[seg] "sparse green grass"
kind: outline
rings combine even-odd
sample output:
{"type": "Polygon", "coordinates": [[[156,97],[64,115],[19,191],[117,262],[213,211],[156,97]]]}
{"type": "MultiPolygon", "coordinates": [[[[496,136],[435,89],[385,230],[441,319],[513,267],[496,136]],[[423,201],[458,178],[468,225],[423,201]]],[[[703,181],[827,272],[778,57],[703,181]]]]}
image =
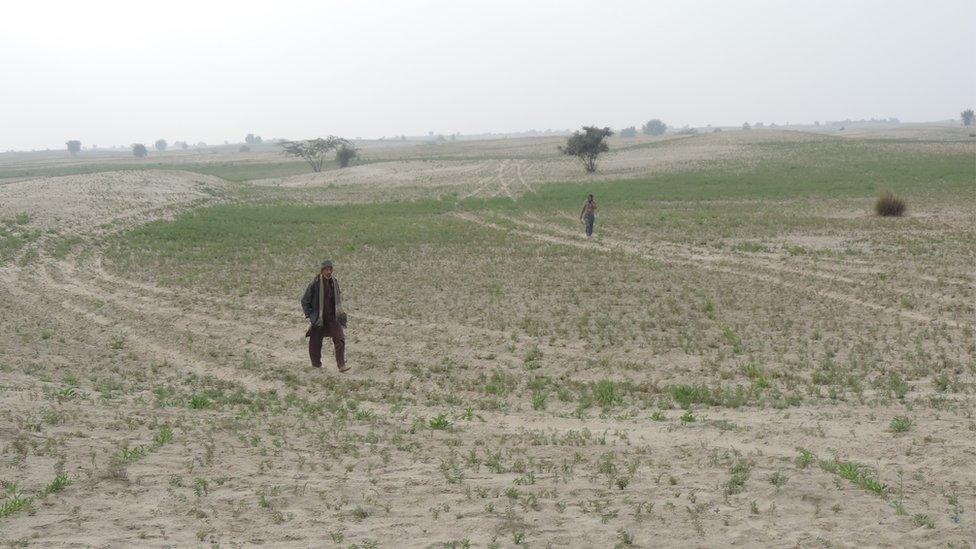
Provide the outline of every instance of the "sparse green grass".
{"type": "MultiPolygon", "coordinates": [[[[36,413],[9,417],[25,436],[10,441],[4,453],[14,468],[62,451],[52,431],[86,433],[88,421],[118,433],[90,464],[69,453],[70,472],[97,481],[115,461],[120,471],[174,440],[176,426],[180,446],[151,464],[165,469],[161,508],[207,525],[194,529],[201,544],[229,517],[265,525],[262,543],[309,543],[312,538],[282,540],[281,531],[303,529],[290,511],[298,500],[314,514],[363,525],[329,532],[333,545],[372,546],[361,530],[403,520],[402,506],[420,528],[485,519],[497,524],[494,539],[475,539],[479,546],[548,541],[530,525],[559,519],[599,522],[593,542],[602,546],[636,544],[629,532],[666,531],[705,545],[752,513],[752,520],[797,520],[794,507],[779,501],[798,488],[814,503],[814,521],[829,507],[835,513],[864,513],[886,507],[869,493],[889,493],[876,471],[856,462],[825,460],[801,449],[790,474],[780,453],[802,434],[806,444],[839,451],[855,425],[884,426],[895,412],[926,417],[933,386],[940,414],[950,417],[967,409],[970,334],[897,316],[902,295],[910,296],[911,312],[931,316],[937,305],[964,318],[967,305],[928,303],[925,285],[901,264],[908,257],[934,274],[955,269],[943,261],[973,243],[969,234],[954,231],[930,254],[921,244],[929,226],[920,218],[898,220],[898,230],[867,214],[882,177],[925,209],[963,188],[959,158],[943,161],[853,158],[839,146],[827,153],[802,145],[782,150],[778,164],[601,183],[597,190],[609,238],[654,251],[658,243],[694,246],[690,253],[748,255],[767,263],[739,265],[735,276],[708,267],[734,265],[733,259],[685,263],[653,260],[612,244],[604,250],[561,244],[583,189],[579,184],[547,184],[520,199],[448,199],[323,206],[346,189],[305,189],[262,204],[220,205],[107,237],[109,271],[206,301],[184,304],[208,333],[160,325],[160,344],[274,388],[266,391],[192,375],[175,364],[147,366],[137,339],[91,353],[98,362],[71,370],[2,357],[14,380],[0,395],[16,394],[25,375],[46,384],[38,396],[50,400],[36,413]],[[300,316],[292,326],[288,310],[323,255],[337,260],[351,310],[350,349],[356,367],[351,377],[311,371],[297,363],[300,316]],[[836,232],[855,235],[859,245],[830,251],[781,242],[789,236],[836,232]],[[538,224],[561,240],[550,243],[457,218],[458,210],[515,230],[514,218],[538,224]],[[229,453],[249,468],[232,482],[256,496],[238,499],[218,491],[217,470],[237,467],[225,458],[229,453]],[[886,306],[883,313],[823,298],[824,291],[845,293],[886,306]],[[888,277],[845,274],[847,262],[889,272],[888,277]],[[752,271],[798,284],[803,290],[749,279],[752,271]],[[811,266],[855,281],[826,281],[807,276],[811,266]],[[428,522],[414,519],[418,496],[430,497],[428,522]],[[841,153],[837,175],[814,163],[841,153]],[[867,497],[843,498],[837,488],[868,492],[867,497]],[[784,434],[777,421],[788,416],[797,427],[784,434]],[[662,445],[644,438],[648,431],[669,441],[662,445]],[[235,332],[223,325],[239,321],[247,327],[235,332]]],[[[51,346],[66,332],[33,324],[9,337],[17,345],[51,346]]],[[[965,485],[946,491],[949,525],[964,520],[965,485]]],[[[140,322],[139,310],[107,302],[99,314],[125,322],[140,322]]],[[[954,444],[933,433],[910,448],[914,452],[954,444]]],[[[141,466],[130,468],[140,486],[151,482],[141,466]]],[[[934,505],[921,509],[937,519],[946,515],[934,505]]],[[[850,543],[863,542],[869,534],[850,533],[850,543]]],[[[910,521],[911,497],[899,508],[910,521]]],[[[68,246],[61,257],[88,251],[68,246]]],[[[468,546],[463,539],[443,542],[444,546],[468,546]]],[[[72,434],[69,445],[91,440],[72,434]]]]}
{"type": "Polygon", "coordinates": [[[912,518],[913,523],[918,527],[924,526],[925,527],[931,529],[935,527],[934,520],[925,514],[915,514],[912,518]]]}
{"type": "Polygon", "coordinates": [[[69,386],[62,389],[56,393],[57,398],[59,402],[63,402],[77,397],[81,394],[76,387],[69,386]]]}
{"type": "Polygon", "coordinates": [[[821,460],[820,467],[825,471],[836,474],[850,481],[856,485],[864,489],[875,493],[883,497],[887,497],[889,490],[888,486],[880,482],[872,471],[867,466],[853,461],[821,460]]]}
{"type": "Polygon", "coordinates": [[[170,442],[173,437],[173,433],[172,429],[168,426],[163,426],[160,430],[155,436],[153,440],[153,447],[158,448],[170,442]]]}
{"type": "Polygon", "coordinates": [[[713,300],[707,297],[703,306],[703,310],[709,318],[713,318],[715,310],[715,304],[713,300]]]}
{"type": "MultiPolygon", "coordinates": [[[[803,197],[846,197],[859,196],[869,199],[877,195],[879,182],[898,194],[916,194],[924,188],[948,196],[960,196],[971,182],[973,168],[970,153],[904,155],[896,149],[879,150],[874,146],[843,140],[800,143],[767,144],[769,149],[789,150],[790,160],[784,162],[768,161],[751,169],[737,170],[711,170],[671,173],[644,179],[601,182],[599,196],[602,202],[637,209],[647,209],[649,201],[709,200],[757,198],[768,200],[803,197]]],[[[544,185],[533,195],[523,197],[517,207],[533,206],[544,203],[553,208],[579,211],[580,193],[577,186],[544,185]]]]}
{"type": "Polygon", "coordinates": [[[676,404],[686,409],[695,404],[702,404],[712,406],[720,406],[734,408],[742,406],[756,397],[753,393],[740,387],[728,389],[720,386],[710,387],[703,384],[697,385],[673,385],[668,387],[668,391],[676,404]]]}
{"type": "Polygon", "coordinates": [[[451,428],[453,424],[449,421],[444,413],[441,413],[434,417],[429,420],[428,425],[430,429],[435,430],[447,430],[451,428]]]}
{"type": "Polygon", "coordinates": [[[743,491],[746,483],[749,478],[752,467],[752,464],[745,460],[739,459],[734,462],[730,469],[730,477],[724,487],[724,492],[726,496],[737,494],[743,491]]]}
{"type": "Polygon", "coordinates": [[[770,474],[767,478],[770,483],[777,488],[780,488],[786,484],[789,480],[787,476],[783,473],[779,471],[770,474]]]}
{"type": "Polygon", "coordinates": [[[548,397],[548,393],[542,391],[538,391],[532,394],[532,405],[533,409],[538,411],[546,408],[548,397]]]}
{"type": "Polygon", "coordinates": [[[608,408],[623,402],[623,399],[619,392],[615,383],[611,380],[607,379],[603,379],[596,384],[593,390],[594,399],[596,403],[605,408],[608,408]]]}
{"type": "Polygon", "coordinates": [[[741,338],[734,333],[729,326],[723,326],[723,335],[726,340],[732,347],[733,353],[738,354],[742,352],[742,345],[741,338]]]}
{"type": "Polygon", "coordinates": [[[905,416],[897,416],[892,419],[890,423],[890,427],[891,431],[896,433],[905,432],[909,430],[913,426],[913,421],[909,418],[905,416]]]}
{"type": "Polygon", "coordinates": [[[37,240],[42,235],[39,231],[31,229],[28,225],[31,217],[27,214],[17,214],[14,219],[0,219],[0,266],[4,265],[11,260],[27,245],[37,240]]]}
{"type": "Polygon", "coordinates": [[[129,447],[128,445],[123,445],[112,457],[113,463],[119,465],[126,465],[143,457],[148,453],[146,447],[142,446],[129,447]]]}
{"type": "Polygon", "coordinates": [[[44,494],[49,494],[59,492],[72,483],[71,479],[65,473],[61,473],[56,476],[54,480],[44,488],[44,494]]]}
{"type": "Polygon", "coordinates": [[[212,403],[210,399],[206,395],[202,394],[195,394],[191,396],[189,403],[189,407],[193,409],[198,410],[205,409],[211,407],[212,403]]]}
{"type": "Polygon", "coordinates": [[[524,358],[523,367],[527,370],[534,370],[540,368],[542,364],[543,353],[537,346],[533,346],[528,352],[524,358]]]}
{"type": "Polygon", "coordinates": [[[744,373],[753,381],[756,388],[759,389],[765,389],[771,387],[771,383],[762,368],[753,362],[749,362],[744,368],[744,373]]]}
{"type": "Polygon", "coordinates": [[[31,505],[33,501],[33,498],[25,496],[19,491],[17,485],[13,483],[8,483],[4,487],[3,499],[0,499],[0,518],[7,517],[31,505]]]}
{"type": "Polygon", "coordinates": [[[810,465],[816,462],[816,456],[811,452],[807,450],[801,448],[799,450],[799,454],[795,459],[795,463],[798,469],[805,469],[810,465]]]}

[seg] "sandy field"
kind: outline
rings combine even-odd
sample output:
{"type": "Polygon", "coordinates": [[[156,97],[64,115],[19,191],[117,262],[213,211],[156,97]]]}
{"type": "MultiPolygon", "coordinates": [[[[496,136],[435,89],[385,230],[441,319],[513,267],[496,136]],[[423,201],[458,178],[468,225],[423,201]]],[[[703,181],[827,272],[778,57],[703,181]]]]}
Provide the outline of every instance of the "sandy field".
{"type": "Polygon", "coordinates": [[[770,130],[615,140],[594,176],[554,151],[561,138],[511,139],[363,150],[365,162],[352,168],[238,183],[173,168],[0,181],[0,213],[7,250],[0,268],[0,539],[6,545],[35,547],[515,547],[973,547],[976,543],[976,280],[976,189],[963,196],[913,194],[908,217],[889,223],[870,214],[874,192],[818,198],[796,193],[761,200],[746,194],[702,201],[662,197],[647,208],[608,213],[596,239],[585,239],[569,207],[537,205],[550,183],[584,184],[579,192],[621,180],[716,172],[747,173],[772,163],[796,170],[823,170],[826,161],[802,153],[820,142],[846,152],[837,165],[878,154],[901,158],[974,155],[976,146],[958,132],[912,129],[883,135],[865,130],[839,137],[770,130]],[[346,204],[366,212],[333,230],[383,235],[383,226],[398,227],[387,246],[378,235],[322,249],[346,258],[337,272],[349,294],[349,374],[309,368],[298,299],[320,250],[295,256],[291,239],[260,240],[297,217],[257,217],[284,204],[312,208],[346,204]],[[161,223],[225,207],[246,216],[232,227],[188,221],[164,233],[161,223]],[[369,210],[371,203],[433,199],[430,215],[369,210]],[[247,244],[211,247],[250,222],[256,227],[247,244]],[[596,265],[593,276],[580,274],[579,265],[596,265]]]}

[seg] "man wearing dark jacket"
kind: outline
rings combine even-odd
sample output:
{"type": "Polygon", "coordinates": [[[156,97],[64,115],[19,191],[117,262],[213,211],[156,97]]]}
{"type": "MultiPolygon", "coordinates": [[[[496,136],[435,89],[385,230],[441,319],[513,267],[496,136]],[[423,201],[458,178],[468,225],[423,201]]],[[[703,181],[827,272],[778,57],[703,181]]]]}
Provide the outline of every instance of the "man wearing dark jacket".
{"type": "Polygon", "coordinates": [[[321,350],[324,337],[330,337],[333,341],[337,366],[340,372],[347,372],[350,368],[345,364],[344,349],[345,345],[344,330],[346,323],[346,315],[342,308],[341,293],[338,281],[333,275],[334,264],[328,260],[321,263],[320,272],[307,287],[301,300],[302,308],[305,316],[311,324],[305,336],[309,338],[309,354],[313,368],[321,368],[321,350]]]}

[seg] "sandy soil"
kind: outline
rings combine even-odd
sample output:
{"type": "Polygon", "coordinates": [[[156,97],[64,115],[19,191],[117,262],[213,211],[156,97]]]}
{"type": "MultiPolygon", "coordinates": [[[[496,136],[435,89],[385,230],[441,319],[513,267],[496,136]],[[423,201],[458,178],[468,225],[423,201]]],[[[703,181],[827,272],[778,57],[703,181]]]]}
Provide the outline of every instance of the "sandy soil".
{"type": "MultiPolygon", "coordinates": [[[[37,546],[356,546],[426,547],[440,543],[510,546],[524,533],[532,546],[607,547],[633,539],[638,546],[972,547],[976,538],[976,450],[972,403],[943,409],[907,406],[915,421],[912,433],[890,433],[891,410],[852,402],[781,409],[705,408],[695,423],[679,424],[675,410],[664,423],[621,412],[591,417],[526,409],[479,412],[476,418],[453,418],[455,429],[423,431],[420,445],[401,427],[415,417],[431,418],[444,408],[439,404],[385,405],[382,396],[387,380],[405,381],[410,363],[475,364],[479,369],[507,361],[518,363],[537,338],[458,323],[425,322],[354,310],[349,343],[358,364],[350,378],[362,394],[348,392],[307,368],[295,300],[262,299],[228,303],[226,296],[164,287],[105,269],[98,251],[102,236],[232,198],[232,184],[184,171],[109,173],[18,181],[0,187],[0,219],[29,213],[28,227],[42,234],[0,270],[0,366],[5,366],[0,383],[0,479],[24,489],[42,489],[60,469],[74,479],[71,487],[34,500],[31,509],[0,519],[0,539],[37,546]],[[221,385],[250,399],[280,403],[280,416],[147,405],[169,397],[150,386],[169,387],[173,394],[221,385]],[[899,491],[884,499],[816,466],[797,467],[798,448],[812,449],[824,460],[836,453],[876,468],[886,480],[900,479],[899,491]],[[352,414],[369,411],[360,422],[339,425],[300,404],[332,392],[339,401],[370,395],[352,414]],[[748,462],[749,496],[728,494],[729,469],[748,462]],[[121,443],[146,451],[122,469],[111,462],[121,443]],[[75,395],[64,393],[65,376],[106,381],[102,385],[81,383],[75,395]],[[152,443],[162,424],[175,425],[173,442],[152,443]],[[59,239],[80,239],[67,254],[51,251],[59,239]],[[106,386],[113,373],[125,380],[120,387],[106,386]],[[907,518],[891,510],[896,502],[908,510],[907,518]],[[788,484],[767,481],[786,472],[788,484]]],[[[463,221],[547,245],[618,253],[636,260],[660,262],[675,270],[735,279],[758,292],[806,293],[800,281],[813,279],[823,300],[835,302],[851,321],[895,339],[913,337],[932,325],[971,341],[974,320],[942,312],[880,305],[857,288],[864,269],[854,261],[813,264],[775,252],[746,254],[676,243],[643,244],[641,235],[615,233],[587,242],[573,229],[541,218],[460,214],[463,221]]],[[[546,153],[554,142],[545,139],[449,145],[432,160],[389,160],[333,172],[262,181],[258,187],[454,187],[460,196],[520,196],[544,181],[580,180],[578,164],[546,153]],[[482,159],[448,159],[481,151],[482,159]]],[[[747,140],[807,139],[802,135],[756,131],[751,136],[724,134],[673,143],[660,155],[647,138],[607,157],[597,178],[612,179],[743,160],[747,140]]],[[[677,349],[666,353],[637,349],[608,354],[644,359],[652,372],[617,372],[622,380],[659,383],[706,373],[712,366],[677,349]]],[[[588,350],[576,341],[541,342],[549,377],[597,380],[606,373],[581,363],[588,350]]],[[[851,243],[843,235],[787,234],[783,244],[831,250],[851,243]]],[[[948,285],[971,297],[973,278],[934,277],[921,272],[907,283],[948,285]]],[[[916,399],[937,397],[929,384],[916,383],[916,399]]],[[[459,384],[479,372],[459,372],[459,384]]]]}

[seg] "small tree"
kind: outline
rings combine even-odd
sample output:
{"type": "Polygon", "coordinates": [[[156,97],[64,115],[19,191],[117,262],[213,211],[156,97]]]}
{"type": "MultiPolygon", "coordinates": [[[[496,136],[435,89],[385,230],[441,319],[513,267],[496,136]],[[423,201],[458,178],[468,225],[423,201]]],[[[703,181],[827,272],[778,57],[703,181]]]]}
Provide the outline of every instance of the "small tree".
{"type": "Polygon", "coordinates": [[[304,159],[312,168],[314,172],[320,172],[327,154],[343,145],[349,145],[348,140],[331,135],[326,138],[318,138],[309,140],[297,141],[285,141],[281,143],[285,154],[291,155],[304,159]]]}
{"type": "Polygon", "coordinates": [[[742,126],[742,130],[750,130],[752,129],[749,123],[748,122],[744,122],[742,126]]]}
{"type": "Polygon", "coordinates": [[[961,112],[961,118],[964,126],[972,126],[976,121],[976,115],[972,109],[967,109],[961,112]]]}
{"type": "Polygon", "coordinates": [[[348,144],[343,144],[336,150],[336,158],[339,164],[340,168],[345,168],[349,166],[351,160],[358,158],[358,151],[352,146],[348,144]]]}
{"type": "Polygon", "coordinates": [[[653,119],[646,122],[642,128],[642,132],[647,135],[656,136],[664,134],[667,129],[667,125],[659,119],[653,119]]]}
{"type": "Polygon", "coordinates": [[[637,136],[637,132],[636,127],[632,126],[627,128],[621,129],[619,133],[620,137],[629,138],[637,136]]]}
{"type": "Polygon", "coordinates": [[[81,142],[78,140],[71,140],[66,142],[67,149],[69,153],[73,156],[79,153],[81,149],[81,142]]]}
{"type": "Polygon", "coordinates": [[[259,136],[255,136],[254,134],[248,134],[245,138],[245,143],[248,145],[259,145],[263,143],[263,139],[259,136]]]}
{"type": "Polygon", "coordinates": [[[132,144],[132,151],[134,156],[138,158],[143,158],[148,155],[148,151],[145,145],[140,143],[132,144]]]}
{"type": "Polygon", "coordinates": [[[167,140],[163,139],[158,139],[154,144],[154,148],[159,152],[164,152],[168,146],[167,140]]]}
{"type": "Polygon", "coordinates": [[[583,164],[586,172],[596,172],[596,160],[598,155],[609,150],[605,139],[613,134],[609,127],[600,128],[583,126],[583,132],[577,131],[567,139],[566,146],[559,147],[560,152],[567,155],[578,157],[583,164]]]}
{"type": "Polygon", "coordinates": [[[250,147],[246,144],[242,144],[239,148],[239,152],[246,153],[251,151],[250,147]]]}

